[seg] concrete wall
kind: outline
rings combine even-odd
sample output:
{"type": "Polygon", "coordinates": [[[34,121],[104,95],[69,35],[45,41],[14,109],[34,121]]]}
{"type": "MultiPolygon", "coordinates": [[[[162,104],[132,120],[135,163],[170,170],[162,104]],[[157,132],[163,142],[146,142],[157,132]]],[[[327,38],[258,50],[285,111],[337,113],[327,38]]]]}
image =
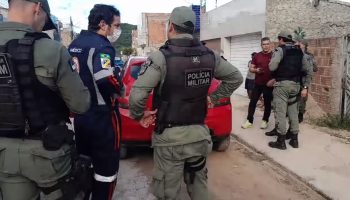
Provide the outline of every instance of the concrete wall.
{"type": "Polygon", "coordinates": [[[145,56],[149,55],[152,51],[158,50],[160,46],[161,46],[165,43],[166,39],[166,24],[169,18],[170,14],[168,13],[142,13],[140,22],[138,25],[138,31],[137,42],[135,42],[138,56],[139,55],[145,56]],[[145,45],[145,48],[141,49],[141,45],[145,45]]]}
{"type": "Polygon", "coordinates": [[[68,47],[71,43],[72,42],[71,33],[71,29],[69,28],[63,28],[60,33],[61,35],[61,42],[64,46],[68,47]]]}
{"type": "Polygon", "coordinates": [[[151,47],[158,48],[164,44],[166,40],[167,36],[166,35],[166,23],[168,22],[170,14],[164,13],[151,13],[147,15],[148,37],[148,46],[151,47]]]}
{"type": "Polygon", "coordinates": [[[138,45],[146,44],[145,52],[149,53],[150,52],[157,49],[162,45],[163,45],[166,40],[166,29],[165,31],[167,20],[168,22],[169,16],[171,14],[165,13],[142,13],[142,17],[141,22],[138,27],[138,45]]]}
{"type": "Polygon", "coordinates": [[[8,9],[1,7],[0,8],[0,13],[3,17],[3,20],[6,20],[8,16],[8,9]]]}
{"type": "Polygon", "coordinates": [[[265,33],[265,16],[266,0],[232,0],[232,1],[218,8],[203,14],[201,17],[201,31],[200,38],[202,41],[211,39],[228,37],[237,35],[241,35],[249,33],[260,32],[264,35],[265,33]]]}
{"type": "Polygon", "coordinates": [[[310,0],[267,0],[266,5],[266,35],[275,40],[278,33],[282,30],[288,30],[292,32],[301,26],[305,30],[307,38],[317,39],[318,38],[330,38],[342,36],[350,32],[350,3],[341,2],[336,0],[320,0],[320,4],[316,7],[311,4],[310,0]]]}
{"type": "Polygon", "coordinates": [[[221,40],[219,37],[218,39],[206,40],[202,42],[205,42],[207,47],[218,52],[222,51],[221,50],[221,40]]]}

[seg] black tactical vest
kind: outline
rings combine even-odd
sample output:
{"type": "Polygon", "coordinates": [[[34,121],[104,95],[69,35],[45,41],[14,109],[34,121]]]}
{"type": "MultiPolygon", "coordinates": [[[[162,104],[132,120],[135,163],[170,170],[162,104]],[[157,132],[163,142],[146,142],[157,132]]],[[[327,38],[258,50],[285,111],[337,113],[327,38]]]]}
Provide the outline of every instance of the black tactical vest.
{"type": "Polygon", "coordinates": [[[36,76],[34,66],[34,44],[36,40],[43,38],[49,38],[46,34],[40,33],[27,33],[23,39],[15,39],[8,42],[4,46],[0,46],[0,137],[22,137],[26,135],[34,135],[39,133],[49,125],[58,123],[68,120],[69,110],[60,96],[46,86],[39,82],[36,76]]]}
{"type": "Polygon", "coordinates": [[[169,41],[159,50],[165,55],[167,72],[165,79],[161,89],[159,90],[160,85],[155,90],[153,105],[154,109],[158,109],[157,118],[157,126],[166,124],[167,127],[176,126],[198,124],[203,124],[207,113],[207,97],[209,88],[213,77],[215,65],[215,56],[213,52],[201,44],[198,40],[182,39],[174,39],[169,41]]]}
{"type": "Polygon", "coordinates": [[[294,45],[282,45],[284,46],[279,46],[282,48],[283,52],[283,57],[275,74],[276,78],[277,81],[290,80],[294,81],[299,82],[302,75],[302,67],[303,53],[301,49],[294,45]]]}

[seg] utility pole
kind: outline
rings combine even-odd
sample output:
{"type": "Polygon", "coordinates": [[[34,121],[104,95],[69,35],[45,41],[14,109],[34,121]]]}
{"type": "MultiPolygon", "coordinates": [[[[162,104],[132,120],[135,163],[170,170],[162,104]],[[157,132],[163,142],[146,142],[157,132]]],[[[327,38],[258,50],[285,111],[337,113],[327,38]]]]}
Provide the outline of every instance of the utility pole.
{"type": "Polygon", "coordinates": [[[215,0],[215,8],[217,8],[217,0],[215,0]]]}
{"type": "Polygon", "coordinates": [[[70,15],[70,27],[71,31],[70,29],[71,34],[70,32],[72,42],[74,38],[74,34],[73,25],[72,17],[70,15]]]}

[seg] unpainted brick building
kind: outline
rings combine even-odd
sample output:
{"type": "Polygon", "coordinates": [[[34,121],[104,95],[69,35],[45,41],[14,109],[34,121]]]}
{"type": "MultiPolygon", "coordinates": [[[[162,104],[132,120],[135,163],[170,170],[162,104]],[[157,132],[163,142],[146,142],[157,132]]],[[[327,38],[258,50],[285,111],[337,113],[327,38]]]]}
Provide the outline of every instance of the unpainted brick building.
{"type": "Polygon", "coordinates": [[[346,104],[344,94],[347,67],[344,63],[349,54],[345,51],[345,39],[350,33],[350,4],[342,1],[332,0],[321,0],[317,1],[303,0],[267,0],[266,5],[266,35],[276,41],[276,37],[279,31],[286,30],[293,32],[300,26],[305,32],[307,40],[309,38],[309,51],[315,56],[319,69],[315,75],[310,90],[311,95],[325,113],[336,114],[340,114],[347,109],[343,106],[346,104]]]}

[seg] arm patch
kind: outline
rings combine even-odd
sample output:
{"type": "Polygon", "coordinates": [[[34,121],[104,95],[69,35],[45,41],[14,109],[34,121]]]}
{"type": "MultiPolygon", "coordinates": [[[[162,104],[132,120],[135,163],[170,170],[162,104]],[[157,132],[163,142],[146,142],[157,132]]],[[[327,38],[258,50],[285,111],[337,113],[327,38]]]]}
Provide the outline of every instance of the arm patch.
{"type": "Polygon", "coordinates": [[[103,69],[107,69],[111,68],[112,64],[111,63],[111,58],[109,54],[107,54],[101,53],[100,55],[101,65],[103,69]]]}
{"type": "Polygon", "coordinates": [[[149,66],[153,63],[150,59],[146,59],[148,60],[141,66],[141,69],[139,73],[139,76],[143,75],[147,70],[149,66]]]}

